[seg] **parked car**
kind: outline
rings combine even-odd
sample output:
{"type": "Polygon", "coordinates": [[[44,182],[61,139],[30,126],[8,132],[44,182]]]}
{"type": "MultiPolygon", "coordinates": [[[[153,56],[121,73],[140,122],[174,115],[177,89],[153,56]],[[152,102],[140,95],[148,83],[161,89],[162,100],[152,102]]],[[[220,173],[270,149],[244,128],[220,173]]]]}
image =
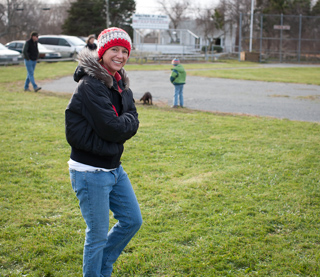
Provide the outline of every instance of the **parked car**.
{"type": "Polygon", "coordinates": [[[22,55],[18,52],[7,48],[2,44],[0,42],[0,64],[19,64],[23,59],[22,55]]]}
{"type": "Polygon", "coordinates": [[[58,35],[42,35],[44,36],[39,36],[39,40],[37,40],[47,48],[61,53],[62,57],[66,58],[70,58],[77,54],[85,47],[86,43],[79,38],[74,36],[58,35]]]}
{"type": "MultiPolygon", "coordinates": [[[[38,43],[39,57],[41,59],[57,59],[61,58],[61,54],[58,52],[56,52],[47,48],[40,43],[38,43]]],[[[8,43],[5,45],[8,49],[17,51],[21,53],[22,53],[25,42],[26,41],[20,40],[16,40],[18,41],[12,41],[8,43]]]]}
{"type": "Polygon", "coordinates": [[[39,57],[41,59],[58,59],[62,57],[60,53],[53,50],[51,50],[47,48],[43,45],[40,43],[38,43],[39,57]]]}
{"type": "Polygon", "coordinates": [[[21,41],[23,40],[19,41],[12,41],[4,45],[9,49],[11,50],[18,51],[20,53],[22,53],[23,48],[25,41],[21,41]]]}

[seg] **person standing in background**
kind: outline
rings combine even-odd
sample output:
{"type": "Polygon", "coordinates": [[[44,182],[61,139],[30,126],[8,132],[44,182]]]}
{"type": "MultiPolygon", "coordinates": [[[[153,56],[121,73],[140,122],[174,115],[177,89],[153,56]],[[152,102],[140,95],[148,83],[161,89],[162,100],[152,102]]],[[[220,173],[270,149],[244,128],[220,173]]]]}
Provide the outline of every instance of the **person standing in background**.
{"type": "Polygon", "coordinates": [[[24,87],[24,91],[30,91],[29,87],[30,81],[32,85],[35,92],[39,91],[42,88],[37,86],[34,79],[34,73],[37,62],[38,56],[39,56],[38,45],[38,33],[36,32],[32,32],[30,36],[30,39],[25,42],[24,47],[22,52],[24,56],[24,61],[27,71],[27,75],[24,87]]]}
{"type": "Polygon", "coordinates": [[[180,63],[180,59],[176,58],[172,60],[173,69],[172,67],[172,72],[170,78],[171,83],[174,85],[175,89],[173,103],[173,108],[177,108],[178,106],[178,98],[179,100],[180,107],[183,107],[184,103],[183,98],[183,88],[186,81],[186,72],[182,65],[180,63]]]}
{"type": "Polygon", "coordinates": [[[86,41],[86,47],[90,49],[91,50],[97,50],[97,45],[94,43],[95,37],[94,35],[90,35],[86,41]]]}

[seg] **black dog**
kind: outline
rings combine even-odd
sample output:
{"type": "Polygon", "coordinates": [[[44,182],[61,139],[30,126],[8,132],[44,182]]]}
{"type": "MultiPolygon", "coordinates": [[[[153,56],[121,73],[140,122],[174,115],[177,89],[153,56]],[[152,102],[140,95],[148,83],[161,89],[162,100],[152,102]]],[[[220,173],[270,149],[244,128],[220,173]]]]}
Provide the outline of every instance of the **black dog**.
{"type": "Polygon", "coordinates": [[[142,97],[140,100],[141,102],[142,100],[144,105],[145,104],[147,103],[153,105],[152,102],[152,96],[150,92],[146,92],[142,97]]]}

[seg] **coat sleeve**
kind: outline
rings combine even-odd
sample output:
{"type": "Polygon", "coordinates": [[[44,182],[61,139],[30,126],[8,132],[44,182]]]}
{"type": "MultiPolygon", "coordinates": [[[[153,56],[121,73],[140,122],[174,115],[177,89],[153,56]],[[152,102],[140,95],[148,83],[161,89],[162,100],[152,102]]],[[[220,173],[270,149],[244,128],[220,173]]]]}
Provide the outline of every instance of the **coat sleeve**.
{"type": "Polygon", "coordinates": [[[108,93],[106,93],[104,86],[101,82],[98,87],[96,82],[84,81],[79,84],[79,90],[83,90],[82,97],[82,114],[89,123],[94,131],[100,138],[109,142],[122,143],[133,136],[137,131],[139,124],[137,117],[133,110],[125,110],[119,117],[115,112],[108,93]]]}
{"type": "Polygon", "coordinates": [[[24,43],[23,52],[22,50],[24,57],[24,59],[29,60],[30,60],[29,53],[28,55],[29,44],[27,40],[25,44],[24,43]]]}
{"type": "Polygon", "coordinates": [[[126,96],[123,100],[124,102],[124,104],[125,112],[129,114],[133,117],[135,122],[136,122],[135,127],[126,139],[127,140],[131,138],[131,137],[135,135],[139,127],[138,112],[137,112],[133,97],[133,94],[131,90],[130,89],[125,92],[126,96]]]}
{"type": "Polygon", "coordinates": [[[113,156],[123,151],[123,145],[113,142],[109,142],[102,139],[97,135],[85,119],[75,112],[70,110],[69,104],[65,112],[65,126],[66,138],[69,144],[74,147],[78,149],[93,153],[94,154],[104,156],[113,156]]]}
{"type": "Polygon", "coordinates": [[[178,76],[179,75],[178,71],[173,69],[170,77],[170,82],[173,83],[178,76]]]}

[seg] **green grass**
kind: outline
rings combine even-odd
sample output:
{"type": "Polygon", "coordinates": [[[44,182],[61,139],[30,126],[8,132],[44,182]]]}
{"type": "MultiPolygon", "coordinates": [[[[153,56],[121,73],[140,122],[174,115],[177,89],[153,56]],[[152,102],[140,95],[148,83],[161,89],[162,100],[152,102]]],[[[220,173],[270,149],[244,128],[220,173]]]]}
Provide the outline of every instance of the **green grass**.
{"type": "MultiPolygon", "coordinates": [[[[230,116],[180,109],[176,110],[138,105],[138,109],[141,125],[136,136],[126,143],[122,161],[135,189],[141,207],[144,224],[115,264],[114,276],[320,276],[320,241],[319,236],[320,220],[320,164],[319,124],[257,117],[230,116]]],[[[11,81],[17,76],[8,75],[8,82],[0,84],[1,115],[0,148],[1,156],[0,189],[0,276],[81,276],[82,256],[85,228],[69,179],[67,162],[70,150],[64,136],[64,111],[70,97],[58,97],[41,93],[21,93],[21,82],[11,81]]],[[[49,68],[45,79],[51,76],[49,68]]]]}
{"type": "MultiPolygon", "coordinates": [[[[35,76],[35,80],[44,80],[49,78],[52,79],[68,75],[72,75],[77,65],[77,62],[66,62],[52,63],[42,62],[36,65],[35,76]]],[[[0,83],[4,83],[20,81],[24,81],[26,77],[26,69],[24,65],[20,65],[18,66],[7,66],[9,67],[0,66],[0,83]]]]}
{"type": "MultiPolygon", "coordinates": [[[[244,62],[224,61],[220,61],[222,62],[217,62],[211,63],[213,62],[193,63],[183,63],[184,68],[187,70],[195,70],[197,69],[204,70],[216,69],[233,68],[259,67],[257,66],[260,66],[256,63],[248,62],[244,62]]],[[[169,70],[173,67],[172,66],[170,61],[164,64],[132,64],[130,63],[125,66],[126,70],[130,71],[131,70],[169,70]]]]}
{"type": "MultiPolygon", "coordinates": [[[[216,78],[238,79],[249,80],[275,82],[300,83],[320,85],[320,67],[306,67],[272,68],[259,68],[259,64],[250,62],[222,61],[223,62],[205,63],[189,63],[183,64],[189,76],[198,76],[216,78]],[[252,67],[257,67],[254,69],[250,68],[252,67]]],[[[77,62],[49,63],[42,62],[36,66],[35,76],[36,80],[45,80],[49,78],[53,79],[67,75],[72,75],[77,65],[77,62]]],[[[0,83],[7,83],[17,81],[25,81],[26,71],[25,66],[21,65],[20,66],[0,67],[0,83]]],[[[139,70],[143,70],[147,71],[152,70],[170,70],[172,66],[169,62],[168,64],[127,64],[124,68],[128,71],[139,70]]]]}

